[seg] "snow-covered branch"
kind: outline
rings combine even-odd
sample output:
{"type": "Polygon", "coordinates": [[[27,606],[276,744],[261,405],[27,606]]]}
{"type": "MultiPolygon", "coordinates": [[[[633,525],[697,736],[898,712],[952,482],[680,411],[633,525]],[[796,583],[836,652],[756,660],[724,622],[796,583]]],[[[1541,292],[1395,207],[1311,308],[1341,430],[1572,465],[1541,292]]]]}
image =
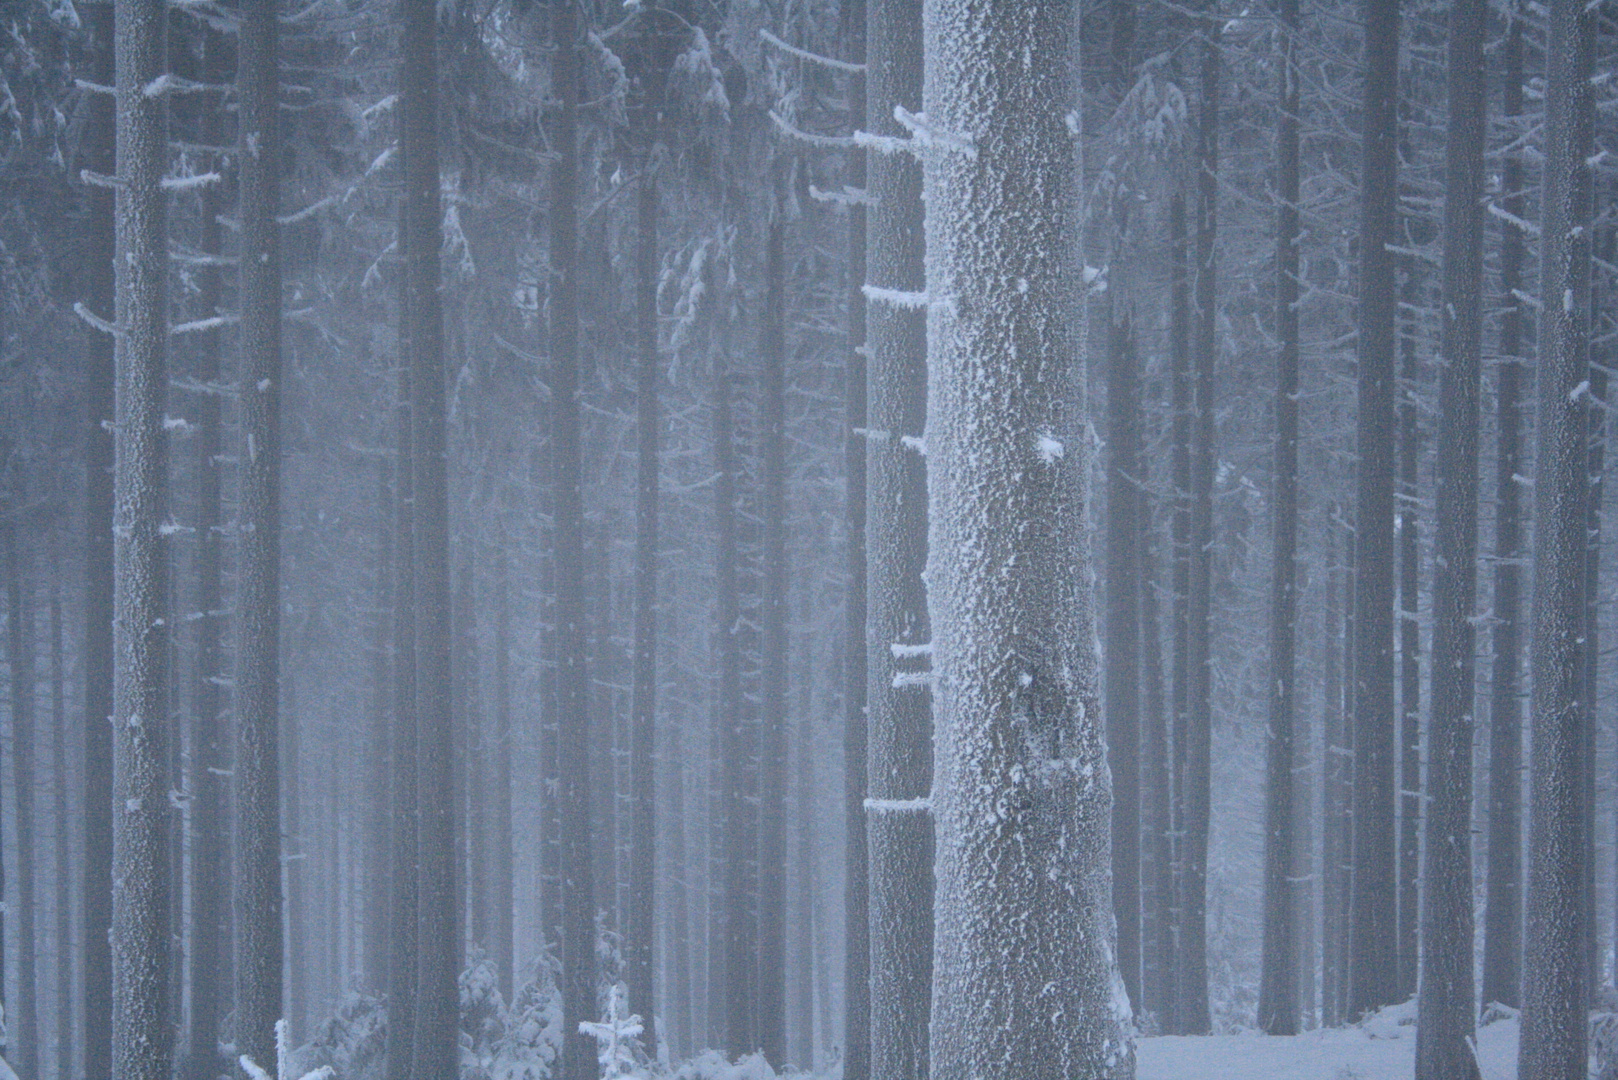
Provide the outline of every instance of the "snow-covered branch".
{"type": "Polygon", "coordinates": [[[863,64],[857,64],[828,57],[805,50],[787,43],[766,29],[760,28],[759,35],[761,40],[792,56],[836,70],[851,73],[863,73],[867,67],[863,64]]]}

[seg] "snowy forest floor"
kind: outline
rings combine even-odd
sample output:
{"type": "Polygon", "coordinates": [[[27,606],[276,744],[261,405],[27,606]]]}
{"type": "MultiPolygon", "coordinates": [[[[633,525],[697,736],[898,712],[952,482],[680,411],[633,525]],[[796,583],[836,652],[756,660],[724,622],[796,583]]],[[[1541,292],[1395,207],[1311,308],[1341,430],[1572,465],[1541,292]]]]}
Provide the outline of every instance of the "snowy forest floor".
{"type": "MultiPolygon", "coordinates": [[[[1273,1037],[1255,1033],[1201,1037],[1160,1036],[1138,1040],[1137,1080],[1412,1080],[1414,1073],[1415,1005],[1411,1002],[1382,1011],[1360,1025],[1343,1028],[1319,1029],[1288,1037],[1273,1037]]],[[[1505,1017],[1478,1029],[1477,1052],[1482,1080],[1517,1080],[1518,1021],[1505,1017]]]]}

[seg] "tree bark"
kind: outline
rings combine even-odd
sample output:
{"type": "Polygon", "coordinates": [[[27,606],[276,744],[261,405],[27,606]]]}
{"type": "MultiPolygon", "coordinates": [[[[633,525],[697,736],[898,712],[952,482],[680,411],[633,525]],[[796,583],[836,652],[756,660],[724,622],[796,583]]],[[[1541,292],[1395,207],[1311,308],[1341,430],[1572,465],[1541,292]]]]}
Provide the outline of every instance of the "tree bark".
{"type": "Polygon", "coordinates": [[[1276,336],[1279,342],[1276,370],[1272,572],[1264,859],[1264,887],[1259,1026],[1272,1035],[1293,1035],[1298,1031],[1298,929],[1293,881],[1297,852],[1294,810],[1296,669],[1299,370],[1299,89],[1294,54],[1299,25],[1297,0],[1282,0],[1280,7],[1280,83],[1277,124],[1276,336]]]}
{"type": "MultiPolygon", "coordinates": [[[[872,1080],[926,1080],[933,957],[933,828],[925,807],[932,783],[932,712],[927,676],[931,638],[924,574],[927,556],[927,471],[923,445],[927,416],[927,329],[924,309],[880,302],[868,309],[867,400],[872,435],[866,448],[868,560],[866,644],[868,727],[866,831],[870,874],[870,1064],[872,1080]]],[[[917,293],[925,288],[922,166],[908,154],[877,154],[868,163],[870,243],[863,274],[871,287],[917,293]]],[[[920,111],[923,81],[921,0],[888,0],[867,8],[867,131],[899,139],[906,133],[894,117],[895,110],[920,111]]]]}
{"type": "Polygon", "coordinates": [[[1079,102],[1075,55],[1078,24],[1074,5],[1007,5],[980,0],[926,0],[924,109],[933,148],[925,154],[928,324],[929,604],[933,627],[936,751],[932,804],[936,829],[935,960],[930,1049],[931,1075],[939,1080],[1134,1075],[1133,1041],[1114,953],[1108,854],[1110,786],[1106,770],[1086,507],[1088,468],[1082,383],[1083,336],[1075,133],[1079,102]]]}
{"type": "Polygon", "coordinates": [[[71,827],[67,749],[66,668],[64,654],[62,606],[59,580],[53,580],[50,602],[50,655],[52,698],[52,771],[54,780],[53,807],[55,826],[54,849],[55,885],[56,987],[54,1023],[55,1028],[56,1074],[60,1080],[71,1078],[75,1043],[71,914],[71,827]]]}
{"type": "Polygon", "coordinates": [[[1191,572],[1191,453],[1194,387],[1190,363],[1190,295],[1189,250],[1184,195],[1177,189],[1170,197],[1169,215],[1172,478],[1174,497],[1171,518],[1172,653],[1171,664],[1172,693],[1169,782],[1171,789],[1172,828],[1171,854],[1173,887],[1170,916],[1174,953],[1172,960],[1172,994],[1165,1018],[1169,1033],[1186,1034],[1183,1006],[1184,990],[1185,911],[1182,898],[1186,853],[1184,804],[1189,714],[1191,627],[1189,604],[1191,572]]]}
{"type": "Polygon", "coordinates": [[[510,1003],[517,985],[514,958],[514,872],[512,779],[511,762],[515,747],[512,732],[510,670],[511,646],[509,598],[509,555],[504,528],[497,530],[495,562],[494,720],[490,815],[492,956],[503,997],[510,1003]]]}
{"type": "Polygon", "coordinates": [[[1422,874],[1421,971],[1416,1050],[1416,1074],[1432,1080],[1475,1080],[1479,1071],[1472,1046],[1476,1030],[1473,964],[1474,927],[1471,837],[1477,596],[1478,472],[1482,310],[1481,303],[1485,125],[1484,38],[1487,9],[1484,0],[1458,0],[1449,10],[1448,93],[1441,305],[1442,320],[1433,597],[1433,646],[1422,874]]]}
{"type": "Polygon", "coordinates": [[[40,983],[37,972],[38,940],[35,925],[36,908],[34,858],[36,839],[34,830],[36,713],[34,589],[25,572],[25,556],[20,552],[16,532],[24,505],[18,466],[12,465],[13,476],[0,525],[0,558],[4,558],[7,598],[11,720],[11,754],[16,863],[15,884],[16,909],[15,984],[18,994],[7,1016],[11,1045],[7,1047],[7,1060],[25,1076],[39,1076],[39,1034],[38,1007],[40,983]]]}
{"type": "Polygon", "coordinates": [[[239,67],[241,254],[242,444],[241,521],[235,709],[237,738],[234,772],[236,821],[233,907],[237,912],[235,1040],[240,1049],[263,1067],[275,1060],[275,1023],[283,1017],[282,864],[279,746],[281,286],[277,215],[281,147],[278,84],[278,5],[272,0],[255,0],[243,10],[239,67]]]}
{"type": "Polygon", "coordinates": [[[166,391],[167,299],[166,197],[160,185],[166,164],[164,102],[144,90],[164,71],[164,9],[161,0],[115,0],[118,189],[116,193],[116,363],[113,544],[114,615],[112,829],[112,1075],[122,1080],[169,1080],[173,1049],[170,1001],[169,838],[172,827],[167,743],[170,723],[164,677],[169,613],[164,606],[166,569],[160,526],[167,477],[162,419],[166,391]]]}
{"type": "Polygon", "coordinates": [[[1393,541],[1394,429],[1396,284],[1394,258],[1386,247],[1396,241],[1397,197],[1396,164],[1399,28],[1399,0],[1364,0],[1365,54],[1362,148],[1358,363],[1358,448],[1354,613],[1354,698],[1353,819],[1348,1011],[1351,1017],[1394,1002],[1398,995],[1397,942],[1397,884],[1395,838],[1394,746],[1396,738],[1393,662],[1394,552],[1393,541]]]}
{"type": "Polygon", "coordinates": [[[1347,586],[1349,556],[1335,542],[1340,525],[1338,505],[1333,502],[1325,530],[1326,595],[1324,605],[1326,629],[1323,664],[1323,752],[1321,770],[1322,812],[1322,910],[1321,915],[1322,1025],[1335,1027],[1346,1020],[1348,863],[1351,840],[1350,744],[1344,714],[1344,684],[1342,659],[1347,655],[1346,608],[1351,604],[1347,586]]]}

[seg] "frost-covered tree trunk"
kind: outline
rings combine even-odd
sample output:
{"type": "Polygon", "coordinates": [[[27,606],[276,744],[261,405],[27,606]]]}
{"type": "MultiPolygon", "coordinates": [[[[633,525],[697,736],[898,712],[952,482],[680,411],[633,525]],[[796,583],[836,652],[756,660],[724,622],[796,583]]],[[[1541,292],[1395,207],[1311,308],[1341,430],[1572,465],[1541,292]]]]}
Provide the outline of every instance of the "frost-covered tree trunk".
{"type": "MultiPolygon", "coordinates": [[[[869,724],[867,829],[870,879],[870,1067],[873,1080],[925,1080],[928,1074],[927,1038],[932,982],[933,930],[933,828],[925,809],[932,778],[932,714],[927,674],[930,635],[924,574],[927,555],[927,472],[922,441],[926,427],[927,326],[923,307],[891,301],[876,302],[868,311],[868,425],[876,434],[867,442],[868,558],[866,649],[869,724]]],[[[864,272],[868,285],[890,293],[920,293],[925,286],[921,164],[910,154],[875,154],[867,161],[870,233],[864,272]]],[[[867,130],[880,137],[904,137],[894,110],[920,111],[922,92],[922,0],[881,0],[867,8],[867,130]]]]}
{"type": "Polygon", "coordinates": [[[1585,1075],[1589,981],[1587,972],[1585,884],[1589,819],[1584,793],[1587,725],[1581,669],[1589,491],[1587,432],[1588,406],[1593,107],[1590,81],[1597,11],[1580,0],[1554,0],[1549,6],[1541,228],[1541,263],[1534,504],[1534,554],[1530,656],[1532,678],[1529,830],[1520,1076],[1566,1080],[1585,1075]]]}
{"type": "Polygon", "coordinates": [[[657,705],[658,549],[660,478],[660,362],[657,319],[659,187],[650,147],[643,158],[637,205],[636,287],[637,405],[637,464],[633,682],[630,761],[632,811],[629,910],[624,942],[629,1009],[645,1021],[644,1045],[655,1059],[658,1032],[651,1022],[653,1012],[656,863],[656,781],[654,760],[657,705]]]}
{"type": "Polygon", "coordinates": [[[1090,431],[1085,416],[1078,218],[1077,5],[974,0],[926,0],[924,119],[915,123],[924,158],[927,213],[929,562],[937,737],[933,799],[937,852],[935,960],[930,1047],[931,1075],[939,1080],[1133,1077],[1129,1006],[1115,962],[1108,851],[1110,784],[1106,771],[1087,511],[1090,431]]]}
{"type": "MultiPolygon", "coordinates": [[[[111,1073],[112,972],[110,939],[112,896],[113,682],[114,552],[113,548],[114,493],[115,345],[112,337],[92,328],[86,335],[85,494],[85,563],[83,689],[83,781],[85,794],[81,906],[83,1065],[87,1077],[104,1078],[111,1073]]],[[[105,319],[114,311],[114,192],[106,186],[88,185],[85,197],[88,208],[84,225],[84,302],[93,313],[105,319]]],[[[104,176],[114,173],[115,111],[111,95],[87,94],[83,167],[104,176]]],[[[87,4],[83,16],[91,53],[88,78],[105,87],[114,81],[113,4],[87,4]]]]}
{"type": "Polygon", "coordinates": [[[1441,315],[1442,320],[1433,597],[1432,685],[1425,801],[1416,1074],[1427,1080],[1474,1080],[1479,1073],[1472,1047],[1475,1031],[1473,872],[1471,842],[1477,593],[1478,442],[1482,337],[1483,218],[1485,121],[1484,42],[1486,0],[1456,0],[1449,10],[1448,87],[1441,315]]]}
{"type": "Polygon", "coordinates": [[[590,785],[591,694],[588,673],[579,402],[579,318],[578,217],[579,173],[578,117],[581,80],[576,0],[561,0],[553,5],[551,26],[554,48],[552,86],[557,99],[551,131],[554,154],[550,179],[550,331],[554,508],[557,684],[557,744],[563,1022],[562,1080],[594,1080],[598,1072],[594,1040],[579,1032],[579,1023],[596,1018],[595,896],[590,785]]]}
{"type": "Polygon", "coordinates": [[[1294,890],[1296,824],[1293,819],[1295,762],[1298,468],[1299,311],[1299,78],[1294,59],[1299,20],[1297,0],[1281,0],[1277,131],[1276,334],[1279,344],[1276,367],[1272,572],[1270,623],[1269,721],[1267,733],[1263,923],[1258,1024],[1270,1035],[1292,1035],[1298,1031],[1298,929],[1294,890]]]}
{"type": "Polygon", "coordinates": [[[414,1080],[453,1080],[458,1075],[459,1043],[458,979],[462,942],[456,881],[458,812],[453,782],[455,732],[452,699],[452,640],[448,524],[445,369],[439,252],[442,246],[438,152],[437,7],[419,0],[404,0],[400,135],[404,180],[402,207],[407,359],[411,371],[414,565],[418,879],[416,987],[412,1049],[414,1080]]]}
{"type": "MultiPolygon", "coordinates": [[[[197,430],[195,464],[198,481],[196,576],[196,660],[191,692],[192,719],[189,775],[191,839],[190,873],[189,1042],[186,1063],[190,1080],[212,1080],[225,1065],[218,1050],[221,1018],[229,1011],[233,979],[228,977],[232,939],[229,933],[230,827],[226,817],[232,737],[224,712],[223,588],[224,538],[221,531],[223,422],[221,394],[204,392],[191,405],[197,430]]],[[[220,184],[210,184],[201,193],[199,217],[200,248],[207,257],[223,255],[223,231],[218,219],[225,203],[220,184]]],[[[204,83],[221,86],[229,80],[234,49],[223,32],[209,30],[201,36],[204,83]]],[[[206,385],[220,381],[222,344],[218,328],[199,334],[197,379],[206,385]]],[[[224,273],[219,265],[203,265],[196,272],[198,310],[206,315],[220,309],[224,273]]],[[[226,137],[225,112],[212,94],[200,109],[202,142],[220,146],[226,137]]]]}
{"type": "Polygon", "coordinates": [[[166,160],[163,98],[145,91],[164,70],[164,6],[161,0],[116,0],[114,5],[117,162],[119,185],[116,192],[116,365],[113,544],[114,593],[112,835],[112,1075],[122,1080],[168,1080],[171,1070],[169,834],[172,828],[167,742],[169,731],[164,658],[168,633],[161,515],[167,476],[162,415],[166,395],[167,297],[166,196],[161,186],[166,160]]]}
{"type": "Polygon", "coordinates": [[[1348,1011],[1351,1016],[1394,1002],[1398,989],[1394,766],[1395,718],[1393,657],[1394,553],[1393,521],[1396,280],[1394,257],[1386,248],[1397,241],[1396,152],[1400,0],[1363,0],[1365,66],[1362,124],[1361,223],[1359,242],[1358,431],[1356,538],[1354,565],[1353,764],[1353,818],[1348,1011]]]}
{"type": "MultiPolygon", "coordinates": [[[[1521,420],[1525,315],[1521,299],[1524,233],[1508,220],[1500,220],[1500,300],[1502,311],[1497,351],[1495,512],[1492,647],[1486,884],[1481,998],[1484,1003],[1498,1002],[1515,1008],[1520,1004],[1522,912],[1522,792],[1521,613],[1523,541],[1521,519],[1521,420]]],[[[1502,113],[1510,127],[1504,136],[1514,144],[1523,109],[1523,18],[1513,4],[1502,50],[1502,113]]],[[[1522,153],[1514,148],[1503,160],[1500,206],[1518,221],[1526,217],[1522,153]]]]}
{"type": "MultiPolygon", "coordinates": [[[[4,558],[8,639],[6,652],[10,671],[11,753],[16,862],[16,1000],[7,1015],[10,1043],[6,1050],[7,1061],[25,1077],[39,1075],[39,1036],[38,1007],[40,983],[37,970],[36,902],[34,872],[35,739],[35,652],[33,587],[26,574],[25,557],[18,550],[17,530],[24,504],[18,466],[13,463],[9,497],[0,507],[5,519],[0,522],[0,558],[4,558]]],[[[0,447],[10,451],[9,440],[0,440],[0,447]]]]}
{"type": "Polygon", "coordinates": [[[761,696],[758,792],[759,796],[757,1014],[759,1049],[775,1069],[786,1064],[786,777],[787,577],[785,531],[786,516],[785,321],[785,200],[776,194],[767,233],[765,255],[765,301],[761,347],[760,503],[762,523],[761,696]]]}
{"type": "MultiPolygon", "coordinates": [[[[847,552],[843,662],[843,730],[845,834],[843,1080],[869,1080],[871,1067],[869,894],[866,799],[868,778],[867,683],[867,443],[867,310],[862,288],[867,262],[867,214],[865,206],[856,202],[848,207],[847,336],[844,359],[844,536],[847,552]]],[[[842,8],[847,62],[864,66],[867,54],[866,0],[851,0],[842,8]]],[[[856,72],[847,82],[850,116],[861,119],[867,115],[867,91],[865,75],[856,72]]],[[[845,183],[855,190],[867,183],[865,156],[849,154],[845,183]]]]}
{"type": "Polygon", "coordinates": [[[281,149],[278,84],[278,4],[273,0],[252,0],[242,11],[239,72],[241,252],[240,266],[242,381],[241,526],[237,600],[237,660],[235,676],[236,753],[233,766],[236,821],[233,905],[237,913],[235,1042],[241,1051],[261,1063],[275,1060],[275,1023],[283,1017],[282,982],[283,958],[279,700],[280,524],[281,281],[277,216],[281,149]]]}

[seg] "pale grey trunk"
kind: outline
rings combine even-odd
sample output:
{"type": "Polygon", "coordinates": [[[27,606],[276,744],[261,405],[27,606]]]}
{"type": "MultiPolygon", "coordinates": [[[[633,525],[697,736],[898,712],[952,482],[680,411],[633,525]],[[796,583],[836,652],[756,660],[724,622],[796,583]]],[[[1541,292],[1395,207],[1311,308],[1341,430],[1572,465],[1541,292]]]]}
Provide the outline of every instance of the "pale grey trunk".
{"type": "MultiPolygon", "coordinates": [[[[933,829],[925,806],[932,780],[932,713],[926,677],[930,639],[926,593],[927,471],[922,449],[926,423],[926,317],[923,309],[879,302],[868,309],[867,426],[879,434],[868,440],[866,669],[869,727],[867,748],[870,960],[870,1064],[872,1080],[925,1080],[928,1074],[927,1038],[932,982],[933,829]]],[[[921,165],[909,154],[874,154],[868,162],[870,240],[864,272],[870,286],[916,293],[925,287],[921,165]]],[[[905,131],[894,118],[895,107],[919,112],[922,92],[922,0],[885,0],[867,9],[867,129],[880,136],[904,137],[905,131]]]]}
{"type": "Polygon", "coordinates": [[[503,997],[510,1002],[518,981],[514,962],[514,851],[511,759],[514,752],[511,719],[510,630],[508,550],[504,528],[497,529],[495,561],[494,719],[492,767],[489,816],[491,875],[491,952],[503,997]]]}
{"type": "Polygon", "coordinates": [[[937,738],[933,802],[936,832],[935,971],[930,1038],[931,1075],[942,1080],[1134,1076],[1129,1007],[1115,963],[1108,851],[1110,784],[1106,769],[1087,521],[1088,425],[1084,414],[1076,146],[1078,106],[1076,4],[1015,5],[984,0],[929,0],[925,5],[925,167],[929,357],[927,446],[930,516],[928,568],[937,738]]]}
{"type": "Polygon", "coordinates": [[[237,734],[234,774],[236,822],[233,906],[237,912],[235,1041],[262,1067],[275,1060],[274,1024],[283,1017],[282,984],[283,954],[279,719],[281,292],[277,214],[281,148],[277,69],[278,13],[275,0],[253,0],[243,8],[239,70],[240,134],[242,423],[240,533],[235,714],[237,734]]]}
{"type": "MultiPolygon", "coordinates": [[[[7,1014],[10,1044],[6,1049],[7,1060],[25,1077],[39,1075],[39,1051],[37,949],[34,867],[35,743],[35,653],[33,588],[26,575],[25,556],[19,552],[16,533],[24,505],[18,468],[14,465],[10,496],[0,507],[5,516],[0,525],[0,558],[4,559],[7,590],[8,633],[7,656],[10,670],[11,752],[16,863],[16,1000],[7,1014]]],[[[0,447],[9,450],[9,440],[2,441],[0,447]]]]}
{"type": "Polygon", "coordinates": [[[170,721],[164,677],[167,624],[164,554],[160,531],[166,469],[162,412],[167,390],[166,197],[160,185],[166,164],[164,102],[144,91],[164,70],[164,7],[161,0],[115,0],[116,160],[120,181],[116,196],[116,364],[113,531],[113,614],[112,931],[112,1074],[123,1080],[168,1080],[171,1070],[169,837],[173,827],[167,749],[170,721]]]}
{"type": "Polygon", "coordinates": [[[1448,95],[1441,312],[1442,320],[1434,562],[1432,686],[1425,799],[1416,1074],[1427,1080],[1473,1080],[1479,1075],[1475,1056],[1474,913],[1471,839],[1477,594],[1478,500],[1478,430],[1480,421],[1481,309],[1485,121],[1484,38],[1487,9],[1485,0],[1456,0],[1449,12],[1448,95]]]}
{"type": "Polygon", "coordinates": [[[57,1077],[66,1080],[72,1075],[75,1041],[73,986],[73,945],[71,925],[71,819],[69,815],[69,778],[67,770],[67,719],[62,607],[59,580],[53,582],[50,605],[50,654],[52,697],[53,812],[56,825],[54,832],[56,971],[56,987],[54,1023],[57,1077]]]}
{"type": "Polygon", "coordinates": [[[1585,878],[1590,822],[1585,804],[1587,716],[1581,668],[1589,491],[1587,460],[1592,172],[1590,162],[1593,122],[1591,75],[1597,12],[1580,0],[1555,0],[1549,5],[1540,288],[1543,306],[1539,327],[1534,504],[1534,554],[1530,655],[1532,681],[1529,828],[1520,1074],[1546,1080],[1567,1080],[1585,1075],[1589,980],[1587,971],[1585,878]]]}

